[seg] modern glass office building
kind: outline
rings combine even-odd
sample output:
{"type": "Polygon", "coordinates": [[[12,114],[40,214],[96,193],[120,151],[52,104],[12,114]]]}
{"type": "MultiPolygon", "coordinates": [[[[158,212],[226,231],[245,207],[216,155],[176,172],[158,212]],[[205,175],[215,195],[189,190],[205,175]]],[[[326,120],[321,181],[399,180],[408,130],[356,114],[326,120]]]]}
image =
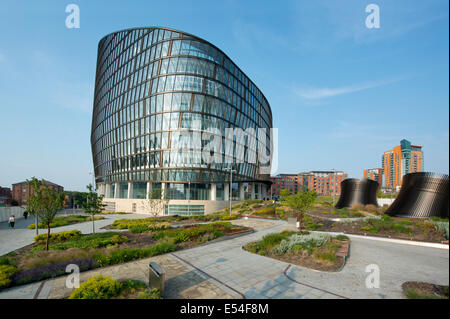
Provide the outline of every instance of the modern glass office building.
{"type": "Polygon", "coordinates": [[[269,172],[261,173],[261,166],[271,166],[271,161],[263,163],[258,155],[254,159],[251,154],[271,154],[271,140],[272,116],[270,106],[263,94],[247,76],[219,49],[205,40],[183,32],[161,27],[129,29],[112,33],[99,41],[91,138],[96,183],[110,210],[141,212],[141,203],[150,198],[167,200],[164,210],[165,214],[208,213],[226,206],[230,198],[235,201],[251,198],[265,198],[270,185],[269,172]],[[245,138],[237,138],[227,132],[229,128],[240,128],[248,134],[245,138]],[[210,141],[221,142],[219,147],[209,150],[210,141]],[[231,191],[229,187],[231,166],[233,170],[231,191]],[[215,161],[207,160],[208,154],[214,154],[215,161]]]}

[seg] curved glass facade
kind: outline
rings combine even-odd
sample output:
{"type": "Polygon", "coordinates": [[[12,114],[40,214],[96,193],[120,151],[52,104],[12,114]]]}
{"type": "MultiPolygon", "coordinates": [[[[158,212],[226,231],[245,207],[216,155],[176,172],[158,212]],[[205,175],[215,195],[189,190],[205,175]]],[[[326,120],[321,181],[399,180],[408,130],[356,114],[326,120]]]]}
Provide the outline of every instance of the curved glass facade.
{"type": "Polygon", "coordinates": [[[209,200],[210,183],[217,183],[217,200],[221,195],[221,184],[228,182],[230,173],[226,170],[233,162],[233,183],[268,182],[269,175],[259,173],[260,161],[235,160],[240,157],[247,159],[249,150],[257,152],[258,145],[264,145],[266,154],[270,153],[270,129],[272,125],[272,116],[270,106],[261,92],[239,68],[219,49],[202,39],[176,30],[149,27],[125,30],[109,34],[99,42],[91,139],[96,182],[101,185],[116,183],[120,185],[110,197],[126,198],[129,192],[127,183],[133,183],[134,198],[145,198],[145,182],[152,182],[152,189],[157,189],[163,182],[166,186],[166,199],[200,199],[209,200]],[[185,144],[177,133],[181,130],[192,132],[208,132],[222,139],[221,149],[217,150],[223,162],[208,162],[203,159],[201,150],[204,142],[185,144]],[[255,143],[231,138],[233,150],[226,150],[226,128],[258,129],[265,128],[264,134],[254,131],[255,143]],[[186,198],[187,194],[196,194],[194,198],[186,198]]]}

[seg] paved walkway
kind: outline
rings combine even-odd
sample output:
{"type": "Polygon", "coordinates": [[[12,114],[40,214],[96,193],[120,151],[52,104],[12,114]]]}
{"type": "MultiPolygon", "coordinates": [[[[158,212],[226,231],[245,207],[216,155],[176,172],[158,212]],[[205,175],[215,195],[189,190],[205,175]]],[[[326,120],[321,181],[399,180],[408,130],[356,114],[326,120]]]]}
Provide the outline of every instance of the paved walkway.
{"type": "MultiPolygon", "coordinates": [[[[401,284],[406,281],[423,281],[448,285],[449,279],[449,250],[377,241],[363,238],[351,238],[349,261],[341,272],[319,272],[243,251],[242,246],[248,242],[258,240],[268,233],[277,232],[290,227],[286,222],[250,219],[233,221],[234,223],[255,228],[256,232],[235,238],[216,242],[186,250],[129,263],[85,272],[81,274],[81,281],[98,273],[108,274],[117,279],[132,278],[147,281],[148,261],[155,261],[167,272],[165,298],[293,298],[297,299],[336,298],[403,298],[401,284]],[[376,264],[380,270],[380,288],[366,288],[365,282],[368,275],[365,268],[371,264],[376,264]]],[[[39,289],[38,298],[59,298],[67,296],[71,292],[65,288],[65,276],[54,280],[47,281],[43,284],[37,283],[21,287],[15,287],[0,293],[0,298],[34,298],[39,289]]]]}

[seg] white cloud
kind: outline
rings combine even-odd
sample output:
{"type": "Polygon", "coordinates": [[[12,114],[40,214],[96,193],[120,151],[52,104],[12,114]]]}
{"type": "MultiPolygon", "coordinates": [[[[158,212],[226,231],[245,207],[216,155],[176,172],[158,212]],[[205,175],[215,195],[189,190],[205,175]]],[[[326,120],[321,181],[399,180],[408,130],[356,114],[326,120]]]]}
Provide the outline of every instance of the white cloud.
{"type": "Polygon", "coordinates": [[[294,93],[302,98],[309,100],[313,100],[332,97],[344,94],[352,93],[369,89],[393,83],[400,81],[404,79],[404,77],[400,77],[402,78],[398,78],[366,83],[358,84],[335,88],[327,88],[329,87],[322,88],[318,88],[302,87],[293,89],[294,93]]]}

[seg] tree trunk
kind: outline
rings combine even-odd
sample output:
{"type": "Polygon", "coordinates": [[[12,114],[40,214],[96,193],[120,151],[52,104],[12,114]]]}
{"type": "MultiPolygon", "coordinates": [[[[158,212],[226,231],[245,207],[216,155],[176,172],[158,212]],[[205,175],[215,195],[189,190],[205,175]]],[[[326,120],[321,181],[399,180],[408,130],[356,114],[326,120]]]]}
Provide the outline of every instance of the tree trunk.
{"type": "Polygon", "coordinates": [[[303,213],[299,213],[298,215],[299,227],[299,232],[303,231],[302,230],[302,229],[303,213]]]}
{"type": "Polygon", "coordinates": [[[94,215],[92,215],[93,230],[93,234],[95,234],[95,228],[94,219],[94,215]]]}
{"type": "Polygon", "coordinates": [[[47,232],[46,245],[46,249],[47,251],[49,250],[49,246],[50,230],[50,225],[48,222],[47,226],[47,230],[48,230],[47,232]]]}

